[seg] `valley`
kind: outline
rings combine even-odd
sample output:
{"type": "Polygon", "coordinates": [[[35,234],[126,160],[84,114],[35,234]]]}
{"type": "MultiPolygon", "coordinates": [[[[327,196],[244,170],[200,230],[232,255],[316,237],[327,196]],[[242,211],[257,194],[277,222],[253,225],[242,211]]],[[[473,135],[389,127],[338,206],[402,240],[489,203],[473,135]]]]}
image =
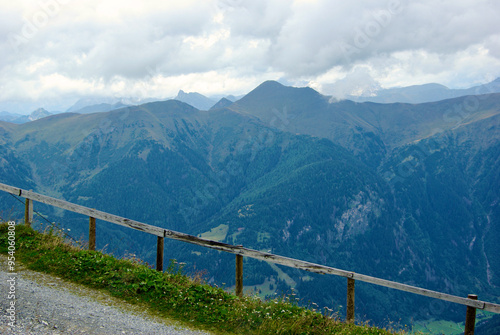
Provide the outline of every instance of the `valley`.
{"type": "MultiPolygon", "coordinates": [[[[295,88],[268,80],[235,102],[227,102],[209,110],[200,110],[177,100],[159,101],[97,113],[65,113],[22,124],[0,122],[0,182],[28,189],[157,226],[251,248],[461,296],[476,292],[482,299],[498,303],[500,292],[500,193],[500,94],[473,95],[419,104],[334,101],[310,88],[295,88]]],[[[311,302],[334,309],[345,304],[345,280],[300,272],[246,259],[244,282],[248,289],[262,296],[294,292],[303,304],[311,302]]],[[[357,293],[357,319],[368,320],[380,325],[401,319],[402,324],[420,320],[441,319],[462,321],[464,308],[371,286],[360,284],[357,293]]],[[[230,287],[234,284],[234,260],[231,256],[166,240],[165,257],[185,262],[187,272],[204,271],[209,282],[230,287]]],[[[154,263],[154,237],[98,222],[97,246],[116,255],[134,254],[150,263],[154,263]]],[[[56,212],[37,203],[38,210],[70,231],[75,238],[87,238],[86,219],[74,214],[56,212]]],[[[13,198],[0,193],[2,216],[12,209],[21,211],[13,198]]]]}

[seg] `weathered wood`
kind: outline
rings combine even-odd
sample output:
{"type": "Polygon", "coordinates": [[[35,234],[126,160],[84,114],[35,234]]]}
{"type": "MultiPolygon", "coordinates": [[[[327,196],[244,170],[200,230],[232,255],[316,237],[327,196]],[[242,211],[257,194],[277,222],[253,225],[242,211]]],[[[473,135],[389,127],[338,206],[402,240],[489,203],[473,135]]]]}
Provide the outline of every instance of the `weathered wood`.
{"type": "Polygon", "coordinates": [[[237,254],[236,257],[236,277],[235,292],[236,296],[241,297],[242,297],[243,293],[243,256],[237,254]]]}
{"type": "Polygon", "coordinates": [[[227,244],[220,242],[199,238],[195,236],[173,231],[131,220],[64,201],[17,188],[0,183],[0,190],[43,203],[120,225],[141,231],[161,237],[165,237],[217,250],[235,254],[298,269],[316,273],[334,275],[370,283],[403,291],[452,302],[500,314],[500,305],[492,303],[469,299],[429,290],[395,282],[317,264],[263,252],[238,246],[227,244]]]}
{"type": "Polygon", "coordinates": [[[89,220],[89,250],[91,250],[95,251],[96,249],[96,219],[92,217],[90,217],[89,220]]]}
{"type": "Polygon", "coordinates": [[[347,278],[347,303],[346,318],[346,322],[350,323],[354,323],[355,319],[355,280],[351,278],[347,278]]]}
{"type": "Polygon", "coordinates": [[[165,230],[166,237],[172,239],[206,247],[217,250],[241,255],[246,257],[250,257],[256,259],[286,266],[300,269],[321,274],[331,274],[348,278],[353,276],[352,272],[337,269],[330,267],[277,255],[246,248],[241,246],[236,246],[220,242],[204,239],[194,236],[169,230],[165,230]]]}
{"type": "Polygon", "coordinates": [[[258,251],[239,246],[230,245],[220,242],[202,239],[195,236],[185,234],[172,231],[166,230],[166,237],[218,250],[236,254],[260,260],[317,273],[322,274],[328,274],[340,276],[374,284],[429,297],[448,301],[489,311],[496,313],[500,313],[500,305],[489,303],[488,304],[482,301],[475,301],[461,297],[451,295],[395,282],[338,269],[303,261],[258,251]]]}
{"type": "Polygon", "coordinates": [[[451,295],[426,289],[421,288],[408,285],[386,280],[368,276],[360,274],[354,273],[353,278],[361,281],[371,283],[377,285],[395,289],[416,294],[438,299],[448,301],[455,303],[491,311],[493,311],[493,309],[486,306],[485,302],[481,301],[476,301],[461,297],[451,295]]]}
{"type": "MultiPolygon", "coordinates": [[[[476,312],[476,308],[469,306],[467,306],[466,317],[464,333],[464,335],[474,335],[475,327],[476,312]]],[[[469,294],[468,299],[474,300],[478,299],[477,295],[469,294]]]]}
{"type": "Polygon", "coordinates": [[[487,302],[484,302],[484,310],[499,314],[500,314],[500,305],[498,304],[491,303],[487,302]]]}
{"type": "Polygon", "coordinates": [[[113,223],[158,236],[164,236],[164,229],[136,221],[124,218],[111,214],[93,209],[50,197],[42,195],[29,191],[24,190],[3,184],[0,183],[0,189],[19,196],[49,205],[50,205],[81,214],[90,217],[113,223]]]}
{"type": "Polygon", "coordinates": [[[31,227],[31,223],[33,222],[33,201],[27,198],[25,200],[25,224],[26,226],[31,227]]]}
{"type": "Polygon", "coordinates": [[[162,272],[163,272],[164,256],[164,237],[157,236],[157,249],[156,266],[156,270],[162,272]]]}

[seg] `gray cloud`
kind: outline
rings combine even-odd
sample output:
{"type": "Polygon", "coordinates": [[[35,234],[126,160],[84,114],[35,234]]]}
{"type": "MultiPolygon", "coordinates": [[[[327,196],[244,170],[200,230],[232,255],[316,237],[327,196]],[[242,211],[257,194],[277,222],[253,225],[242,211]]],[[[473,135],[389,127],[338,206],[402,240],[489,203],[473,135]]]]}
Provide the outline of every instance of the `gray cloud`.
{"type": "Polygon", "coordinates": [[[372,57],[410,50],[424,50],[430,53],[452,54],[466,49],[475,44],[483,44],[491,37],[500,35],[495,23],[500,14],[500,4],[487,1],[474,2],[470,1],[424,1],[414,2],[402,1],[372,2],[364,1],[353,4],[326,0],[301,4],[282,31],[277,45],[274,46],[275,54],[275,65],[294,75],[320,74],[337,64],[348,69],[360,62],[369,61],[372,57]]]}
{"type": "Polygon", "coordinates": [[[323,0],[195,0],[180,2],[93,0],[82,2],[67,0],[45,0],[27,5],[23,2],[7,2],[0,4],[0,46],[4,51],[0,59],[0,110],[2,101],[59,94],[78,95],[90,93],[135,95],[137,86],[146,87],[150,94],[174,95],[178,89],[193,90],[206,87],[205,94],[226,93],[213,91],[224,88],[228,93],[243,93],[262,80],[282,78],[291,82],[313,82],[319,87],[334,87],[333,83],[343,78],[352,85],[361,73],[384,85],[417,84],[430,80],[453,86],[472,84],[500,75],[500,30],[496,27],[500,14],[500,3],[486,0],[432,1],[389,0],[376,2],[367,0],[354,2],[323,0]],[[222,85],[213,83],[222,80],[222,85]]]}

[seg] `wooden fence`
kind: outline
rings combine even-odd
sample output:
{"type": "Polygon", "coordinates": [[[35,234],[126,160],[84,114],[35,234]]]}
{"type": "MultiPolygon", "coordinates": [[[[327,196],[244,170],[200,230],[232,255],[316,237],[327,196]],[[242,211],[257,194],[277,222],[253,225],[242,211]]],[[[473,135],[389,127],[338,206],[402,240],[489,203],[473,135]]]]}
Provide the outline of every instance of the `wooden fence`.
{"type": "Polygon", "coordinates": [[[470,295],[466,298],[425,289],[365,275],[353,272],[263,252],[243,247],[205,239],[190,235],[150,225],[86,207],[0,183],[0,190],[25,198],[25,224],[30,225],[33,217],[33,201],[39,202],[66,210],[85,215],[89,217],[89,249],[95,250],[95,220],[98,219],[127,227],[157,236],[157,256],[156,269],[163,272],[163,256],[164,238],[177,240],[225,252],[236,254],[236,295],[241,296],[243,292],[243,256],[315,273],[335,275],[347,278],[347,307],[346,320],[354,323],[355,289],[355,281],[360,281],[451,302],[467,306],[465,330],[465,334],[474,334],[476,308],[491,312],[500,314],[500,305],[493,303],[477,300],[477,295],[470,295]]]}

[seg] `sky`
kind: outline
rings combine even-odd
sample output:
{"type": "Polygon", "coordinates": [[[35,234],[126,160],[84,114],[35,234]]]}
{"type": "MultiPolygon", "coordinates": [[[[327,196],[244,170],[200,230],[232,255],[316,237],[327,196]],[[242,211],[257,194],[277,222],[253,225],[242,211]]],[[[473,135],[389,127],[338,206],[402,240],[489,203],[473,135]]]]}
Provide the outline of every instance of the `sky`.
{"type": "Polygon", "coordinates": [[[246,94],[265,80],[277,80],[290,86],[309,86],[327,95],[340,94],[339,85],[358,93],[374,87],[406,86],[435,82],[454,88],[465,88],[489,82],[500,76],[500,0],[368,0],[348,1],[326,0],[185,0],[181,1],[115,0],[0,0],[0,111],[18,112],[35,106],[49,108],[68,108],[78,97],[89,96],[152,98],[164,99],[174,97],[178,91],[197,92],[209,96],[230,94],[237,95],[246,94]]]}

